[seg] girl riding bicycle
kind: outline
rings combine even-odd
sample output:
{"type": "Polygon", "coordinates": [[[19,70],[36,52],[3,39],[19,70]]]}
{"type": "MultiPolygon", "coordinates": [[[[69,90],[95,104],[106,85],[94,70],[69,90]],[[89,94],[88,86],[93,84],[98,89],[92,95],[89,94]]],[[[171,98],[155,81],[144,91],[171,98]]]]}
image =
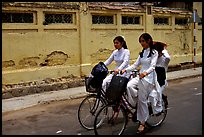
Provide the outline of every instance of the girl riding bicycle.
{"type": "MultiPolygon", "coordinates": [[[[121,70],[127,68],[129,66],[130,52],[127,47],[126,41],[125,40],[123,36],[119,36],[115,37],[113,41],[115,49],[110,56],[104,63],[106,66],[110,65],[114,60],[116,63],[116,67],[114,69],[114,74],[116,74],[121,70]]],[[[103,81],[102,86],[102,87],[105,92],[113,76],[113,74],[108,75],[103,81]]],[[[128,77],[129,75],[129,73],[125,73],[121,76],[128,77]]]]}
{"type": "Polygon", "coordinates": [[[148,100],[148,96],[153,89],[155,88],[154,85],[155,81],[154,81],[156,74],[154,70],[157,62],[158,57],[158,53],[154,46],[153,45],[153,40],[151,36],[147,33],[143,33],[139,38],[139,41],[143,49],[139,56],[134,64],[123,70],[122,69],[122,73],[131,71],[138,68],[141,64],[141,67],[139,71],[139,78],[137,77],[130,80],[127,85],[127,93],[131,95],[137,104],[137,120],[139,120],[140,124],[138,130],[136,130],[140,133],[144,131],[145,127],[145,123],[147,120],[149,116],[148,103],[147,105],[148,100]]]}

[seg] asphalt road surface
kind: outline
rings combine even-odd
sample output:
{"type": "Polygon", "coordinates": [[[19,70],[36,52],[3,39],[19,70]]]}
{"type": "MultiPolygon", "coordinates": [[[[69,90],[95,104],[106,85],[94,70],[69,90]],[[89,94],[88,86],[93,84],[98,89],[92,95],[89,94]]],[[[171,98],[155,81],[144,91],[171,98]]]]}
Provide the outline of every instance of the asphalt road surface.
{"type": "MultiPolygon", "coordinates": [[[[77,113],[78,107],[83,98],[78,99],[74,99],[54,102],[50,102],[46,104],[42,104],[32,107],[16,111],[2,113],[2,134],[5,135],[95,135],[93,130],[88,131],[82,128],[79,123],[77,117],[77,113]]],[[[169,107],[167,116],[163,124],[157,128],[149,129],[144,133],[147,135],[202,135],[202,77],[196,77],[194,78],[182,79],[169,82],[169,85],[164,92],[164,93],[168,95],[169,107]]],[[[124,133],[126,135],[135,135],[138,124],[133,122],[130,119],[124,133]]]]}

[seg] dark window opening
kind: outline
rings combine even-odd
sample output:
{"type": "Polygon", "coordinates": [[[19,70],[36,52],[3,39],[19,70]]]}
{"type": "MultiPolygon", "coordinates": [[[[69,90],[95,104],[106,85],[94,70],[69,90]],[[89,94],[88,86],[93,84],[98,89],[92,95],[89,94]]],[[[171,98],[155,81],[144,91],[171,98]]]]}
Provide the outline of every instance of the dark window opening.
{"type": "Polygon", "coordinates": [[[33,13],[2,13],[2,23],[33,23],[33,13]]]}
{"type": "Polygon", "coordinates": [[[122,16],[122,24],[140,24],[140,17],[136,16],[122,16]]]}
{"type": "Polygon", "coordinates": [[[147,8],[147,14],[150,15],[151,15],[151,7],[149,5],[147,8]]]}
{"type": "Polygon", "coordinates": [[[156,17],[154,19],[154,24],[161,25],[169,25],[169,21],[168,18],[156,17]]]}
{"type": "Polygon", "coordinates": [[[92,15],[92,24],[114,24],[113,16],[106,16],[96,15],[92,15]]]}
{"type": "Polygon", "coordinates": [[[59,23],[73,23],[72,14],[45,14],[45,21],[46,23],[43,24],[59,23]]]}
{"type": "Polygon", "coordinates": [[[188,23],[188,19],[186,18],[175,18],[175,24],[178,25],[186,25],[188,23]]]}

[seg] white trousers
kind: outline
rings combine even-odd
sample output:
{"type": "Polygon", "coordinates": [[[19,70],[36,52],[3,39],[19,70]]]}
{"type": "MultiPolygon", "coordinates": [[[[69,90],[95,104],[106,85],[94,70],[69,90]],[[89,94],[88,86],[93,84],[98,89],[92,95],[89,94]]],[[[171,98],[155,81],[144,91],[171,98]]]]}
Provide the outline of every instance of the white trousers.
{"type": "Polygon", "coordinates": [[[143,79],[139,79],[139,77],[135,77],[128,82],[127,86],[127,90],[128,100],[131,105],[135,107],[136,105],[136,103],[138,103],[137,110],[137,119],[141,122],[145,122],[148,118],[149,116],[148,103],[151,103],[152,109],[154,114],[161,112],[163,108],[162,105],[162,91],[163,91],[166,84],[163,86],[161,88],[156,80],[155,85],[149,83],[143,79]]]}
{"type": "Polygon", "coordinates": [[[102,85],[102,89],[106,92],[106,90],[108,86],[109,85],[111,80],[113,76],[113,74],[111,74],[107,76],[103,81],[102,85]]]}
{"type": "Polygon", "coordinates": [[[153,115],[154,114],[161,112],[163,108],[162,103],[162,93],[167,85],[168,85],[167,81],[164,83],[166,84],[160,87],[161,86],[157,83],[159,82],[155,83],[155,87],[157,88],[154,88],[151,92],[149,96],[149,98],[148,98],[151,103],[153,111],[153,115]]]}
{"type": "Polygon", "coordinates": [[[137,118],[139,121],[143,123],[146,122],[149,117],[148,103],[148,97],[150,93],[153,89],[154,88],[153,84],[148,83],[148,82],[143,79],[139,79],[138,84],[138,89],[139,87],[138,94],[138,98],[137,113],[137,118]]]}
{"type": "Polygon", "coordinates": [[[138,93],[137,94],[138,90],[138,85],[139,77],[138,76],[134,78],[133,78],[128,82],[127,87],[127,98],[129,103],[134,107],[136,106],[138,93]]]}

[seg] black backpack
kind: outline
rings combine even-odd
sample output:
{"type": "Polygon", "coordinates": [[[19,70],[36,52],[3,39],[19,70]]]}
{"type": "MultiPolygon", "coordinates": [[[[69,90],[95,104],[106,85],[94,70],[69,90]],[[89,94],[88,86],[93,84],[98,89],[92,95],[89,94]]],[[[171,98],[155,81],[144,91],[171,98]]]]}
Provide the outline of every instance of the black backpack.
{"type": "Polygon", "coordinates": [[[91,73],[93,76],[91,79],[89,84],[94,88],[98,88],[102,86],[102,83],[105,78],[108,74],[108,68],[106,66],[103,62],[99,62],[98,64],[94,66],[91,72],[91,73]]]}
{"type": "Polygon", "coordinates": [[[166,72],[164,67],[155,67],[155,70],[157,74],[157,80],[160,86],[163,86],[165,84],[166,76],[166,72]]]}
{"type": "Polygon", "coordinates": [[[128,78],[120,76],[113,75],[112,79],[109,86],[108,87],[106,91],[106,95],[105,93],[107,99],[109,103],[118,103],[118,100],[119,102],[121,98],[123,93],[126,91],[126,87],[129,80],[128,78]]]}

